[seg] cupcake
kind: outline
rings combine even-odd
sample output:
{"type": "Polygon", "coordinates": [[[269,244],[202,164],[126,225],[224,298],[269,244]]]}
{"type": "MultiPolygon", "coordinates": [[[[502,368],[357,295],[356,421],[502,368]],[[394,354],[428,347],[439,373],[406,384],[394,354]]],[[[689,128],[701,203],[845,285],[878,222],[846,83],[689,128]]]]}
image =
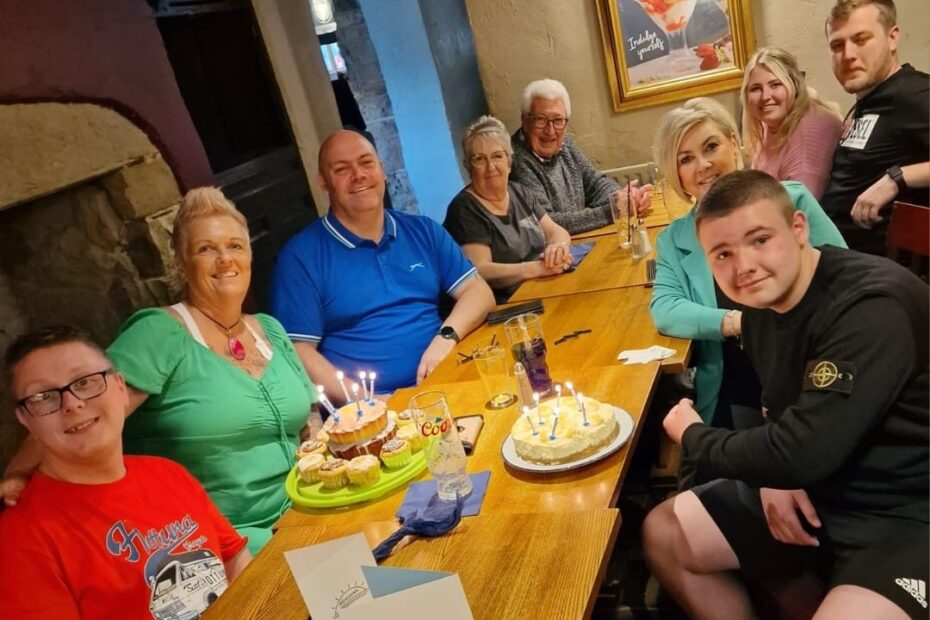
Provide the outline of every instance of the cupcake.
{"type": "Polygon", "coordinates": [[[413,417],[412,411],[410,409],[406,409],[397,414],[397,422],[398,428],[409,426],[415,427],[415,421],[413,417]]]}
{"type": "Polygon", "coordinates": [[[319,476],[322,482],[323,488],[333,490],[342,488],[347,484],[348,478],[346,461],[342,459],[333,459],[323,463],[319,469],[319,476]]]}
{"type": "Polygon", "coordinates": [[[319,440],[312,439],[302,442],[296,452],[296,457],[298,461],[304,457],[314,454],[325,455],[327,448],[325,443],[319,440]]]}
{"type": "Polygon", "coordinates": [[[415,425],[410,425],[399,428],[394,438],[405,440],[410,446],[413,453],[419,452],[422,448],[422,439],[418,430],[415,425]]]}
{"type": "Polygon", "coordinates": [[[320,481],[320,468],[325,462],[325,457],[321,454],[310,454],[301,458],[298,462],[298,470],[301,480],[309,485],[320,481]]]}
{"type": "Polygon", "coordinates": [[[377,482],[380,478],[380,463],[377,457],[370,455],[362,455],[352,459],[347,466],[348,477],[350,483],[359,486],[368,486],[377,482]]]}
{"type": "Polygon", "coordinates": [[[382,447],[380,455],[381,459],[387,468],[396,469],[405,466],[412,460],[412,451],[409,444],[406,440],[395,438],[385,443],[382,447]]]}

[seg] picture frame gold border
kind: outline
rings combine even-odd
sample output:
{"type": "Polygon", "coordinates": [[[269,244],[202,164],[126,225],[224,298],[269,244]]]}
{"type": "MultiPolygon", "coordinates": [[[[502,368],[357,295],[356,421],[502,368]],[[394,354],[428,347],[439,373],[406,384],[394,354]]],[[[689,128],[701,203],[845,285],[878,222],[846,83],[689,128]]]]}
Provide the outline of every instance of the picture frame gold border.
{"type": "Polygon", "coordinates": [[[622,33],[619,15],[618,0],[595,0],[607,72],[614,110],[618,112],[648,107],[740,88],[743,77],[743,72],[749,58],[755,50],[755,39],[750,7],[751,0],[727,0],[733,39],[734,67],[704,72],[692,76],[634,87],[630,83],[626,61],[622,46],[622,33]]]}

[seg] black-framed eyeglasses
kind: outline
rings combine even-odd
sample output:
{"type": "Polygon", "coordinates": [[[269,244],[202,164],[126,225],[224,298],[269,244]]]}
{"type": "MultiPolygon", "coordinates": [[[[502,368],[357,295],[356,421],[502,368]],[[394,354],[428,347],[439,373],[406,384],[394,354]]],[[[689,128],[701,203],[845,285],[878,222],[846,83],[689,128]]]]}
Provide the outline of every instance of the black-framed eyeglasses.
{"type": "Polygon", "coordinates": [[[31,395],[18,401],[18,405],[31,415],[36,416],[45,416],[55,413],[60,410],[64,391],[66,391],[82,401],[87,401],[103,394],[109,387],[105,376],[113,372],[112,367],[108,369],[80,377],[69,384],[58,388],[51,388],[31,395]]]}
{"type": "Polygon", "coordinates": [[[533,127],[539,129],[545,129],[550,123],[555,130],[561,130],[566,128],[569,119],[565,117],[549,118],[544,116],[534,115],[530,115],[533,127]]]}

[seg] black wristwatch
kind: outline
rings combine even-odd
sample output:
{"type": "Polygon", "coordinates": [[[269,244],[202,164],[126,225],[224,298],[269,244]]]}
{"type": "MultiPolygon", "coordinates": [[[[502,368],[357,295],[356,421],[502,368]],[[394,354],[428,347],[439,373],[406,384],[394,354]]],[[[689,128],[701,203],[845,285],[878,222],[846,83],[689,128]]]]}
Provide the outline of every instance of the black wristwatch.
{"type": "Polygon", "coordinates": [[[895,182],[899,190],[901,191],[906,190],[907,186],[901,167],[897,165],[894,165],[886,170],[886,174],[895,182]]]}
{"type": "Polygon", "coordinates": [[[459,336],[453,327],[446,325],[440,328],[438,335],[446,339],[450,339],[457,343],[461,342],[459,336]]]}

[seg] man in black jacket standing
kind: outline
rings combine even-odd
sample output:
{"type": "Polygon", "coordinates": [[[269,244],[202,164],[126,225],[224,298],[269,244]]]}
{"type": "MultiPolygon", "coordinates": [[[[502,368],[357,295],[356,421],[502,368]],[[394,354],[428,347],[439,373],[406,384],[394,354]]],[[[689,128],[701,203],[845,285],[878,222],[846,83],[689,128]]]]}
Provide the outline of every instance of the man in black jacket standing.
{"type": "Polygon", "coordinates": [[[825,25],[834,74],[844,90],[856,96],[856,102],[847,114],[833,160],[830,179],[821,201],[824,210],[834,220],[851,249],[878,255],[885,255],[885,235],[890,207],[894,199],[927,206],[930,171],[927,155],[930,148],[930,76],[907,64],[900,64],[897,53],[900,32],[893,0],[837,0],[825,25]]]}
{"type": "Polygon", "coordinates": [[[760,377],[766,425],[747,431],[731,431],[704,426],[687,398],[672,409],[664,421],[666,431],[707,476],[721,478],[665,502],[650,514],[643,529],[647,557],[657,577],[691,616],[739,618],[754,615],[750,602],[734,571],[758,577],[774,572],[796,571],[810,561],[826,567],[830,589],[818,612],[818,618],[902,618],[927,616],[928,546],[928,451],[928,288],[919,278],[888,260],[828,246],[810,246],[805,215],[794,210],[784,189],[768,175],[755,171],[738,171],[718,180],[699,205],[695,216],[698,236],[718,286],[731,299],[749,308],[743,314],[742,342],[760,377]]]}

